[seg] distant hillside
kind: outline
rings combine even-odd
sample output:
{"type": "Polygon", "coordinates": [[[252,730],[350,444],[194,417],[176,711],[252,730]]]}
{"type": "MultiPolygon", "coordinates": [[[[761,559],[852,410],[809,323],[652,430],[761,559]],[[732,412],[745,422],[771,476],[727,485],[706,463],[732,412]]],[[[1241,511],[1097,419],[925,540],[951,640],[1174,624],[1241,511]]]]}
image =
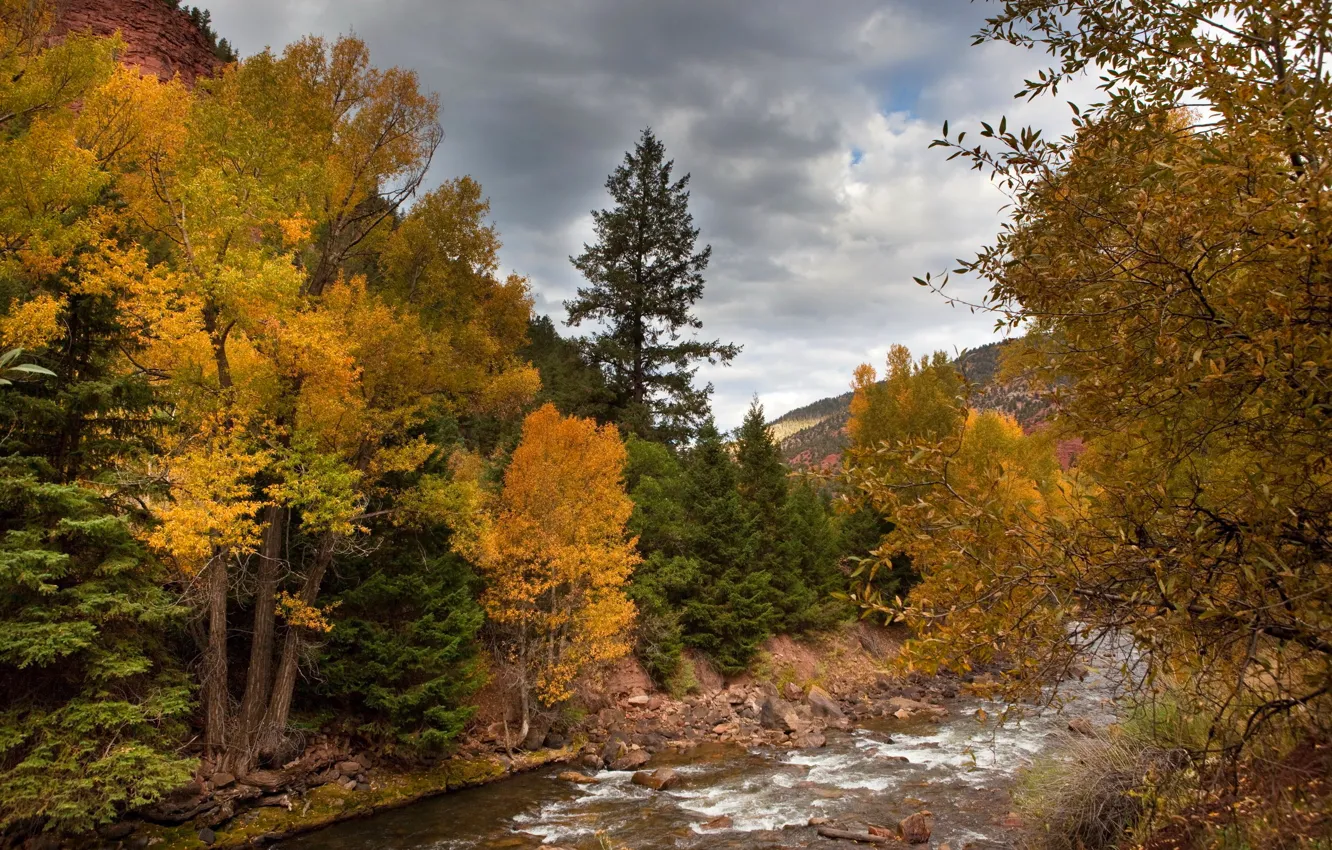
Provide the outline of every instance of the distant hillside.
{"type": "MultiPolygon", "coordinates": [[[[797,466],[832,468],[837,464],[847,439],[846,430],[852,393],[847,392],[837,396],[823,399],[784,414],[772,422],[772,428],[787,461],[797,466]]],[[[1025,380],[1002,382],[998,380],[1001,352],[1013,340],[1005,340],[982,346],[964,353],[955,364],[973,385],[972,407],[984,410],[999,410],[1014,416],[1023,427],[1031,428],[1045,419],[1049,413],[1046,405],[1029,387],[1025,380]]]]}

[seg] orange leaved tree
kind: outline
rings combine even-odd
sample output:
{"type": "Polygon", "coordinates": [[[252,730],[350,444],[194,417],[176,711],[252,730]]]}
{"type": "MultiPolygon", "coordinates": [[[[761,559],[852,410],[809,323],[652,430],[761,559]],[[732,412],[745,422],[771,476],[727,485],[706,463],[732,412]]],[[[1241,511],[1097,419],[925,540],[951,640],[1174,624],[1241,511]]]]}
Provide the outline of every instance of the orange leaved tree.
{"type": "Polygon", "coordinates": [[[518,676],[523,723],[518,737],[526,737],[536,700],[548,707],[569,698],[574,680],[590,665],[627,655],[636,608],[623,591],[639,556],[624,527],[634,507],[624,489],[625,447],[613,426],[598,427],[593,420],[563,416],[549,403],[525,418],[521,441],[505,474],[503,489],[483,513],[484,520],[459,537],[459,547],[479,565],[488,584],[481,600],[518,676]]]}

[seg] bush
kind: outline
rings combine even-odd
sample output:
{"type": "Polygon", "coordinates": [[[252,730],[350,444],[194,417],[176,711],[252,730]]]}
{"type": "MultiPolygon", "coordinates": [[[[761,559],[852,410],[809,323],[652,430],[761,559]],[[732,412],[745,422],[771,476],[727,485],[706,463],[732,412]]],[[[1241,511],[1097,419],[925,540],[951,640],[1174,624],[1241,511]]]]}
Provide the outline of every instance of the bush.
{"type": "Polygon", "coordinates": [[[1017,802],[1029,821],[1036,826],[1029,838],[1032,850],[1110,850],[1146,826],[1161,801],[1176,794],[1183,782],[1185,761],[1177,751],[1162,749],[1134,736],[1122,735],[1070,739],[1053,754],[1041,759],[1023,774],[1017,802]]]}

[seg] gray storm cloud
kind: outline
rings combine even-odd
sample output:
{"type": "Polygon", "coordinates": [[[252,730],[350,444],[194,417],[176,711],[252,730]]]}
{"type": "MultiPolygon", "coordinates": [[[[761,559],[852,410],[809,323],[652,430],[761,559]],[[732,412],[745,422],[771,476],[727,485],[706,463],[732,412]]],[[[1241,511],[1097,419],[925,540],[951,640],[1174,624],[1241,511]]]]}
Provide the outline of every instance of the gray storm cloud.
{"type": "MultiPolygon", "coordinates": [[[[957,0],[799,2],[606,0],[397,2],[213,0],[214,27],[245,55],[311,33],[330,37],[353,31],[368,42],[375,64],[411,67],[439,98],[446,137],[431,170],[434,181],[469,173],[485,187],[504,241],[504,265],[531,278],[538,308],[559,318],[579,279],[567,260],[592,236],[589,210],[607,205],[602,183],[644,126],[653,125],[680,173],[692,172],[692,209],[715,254],[700,309],[705,335],[745,346],[735,365],[701,372],[717,386],[714,404],[720,426],[733,427],[756,392],[772,415],[845,389],[856,363],[880,362],[890,343],[904,343],[917,352],[975,346],[993,339],[993,318],[950,307],[912,282],[912,276],[941,270],[980,247],[996,231],[1004,198],[985,178],[926,148],[945,118],[960,128],[1000,116],[1062,132],[1069,114],[1062,102],[1028,104],[1011,98],[1041,57],[1003,45],[969,46],[990,5],[957,0]]],[[[957,292],[978,297],[983,287],[962,281],[957,292]]]]}

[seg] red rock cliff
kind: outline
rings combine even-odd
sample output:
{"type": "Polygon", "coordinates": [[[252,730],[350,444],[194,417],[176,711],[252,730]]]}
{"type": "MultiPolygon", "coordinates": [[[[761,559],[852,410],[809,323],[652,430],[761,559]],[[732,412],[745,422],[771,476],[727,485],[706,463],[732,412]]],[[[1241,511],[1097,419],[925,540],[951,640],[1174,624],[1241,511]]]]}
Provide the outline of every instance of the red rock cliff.
{"type": "Polygon", "coordinates": [[[187,85],[193,85],[198,77],[211,75],[220,64],[203,36],[184,11],[172,7],[163,0],[55,0],[56,38],[68,32],[90,29],[97,35],[108,35],[119,30],[126,45],[122,61],[166,80],[178,73],[187,85]]]}

